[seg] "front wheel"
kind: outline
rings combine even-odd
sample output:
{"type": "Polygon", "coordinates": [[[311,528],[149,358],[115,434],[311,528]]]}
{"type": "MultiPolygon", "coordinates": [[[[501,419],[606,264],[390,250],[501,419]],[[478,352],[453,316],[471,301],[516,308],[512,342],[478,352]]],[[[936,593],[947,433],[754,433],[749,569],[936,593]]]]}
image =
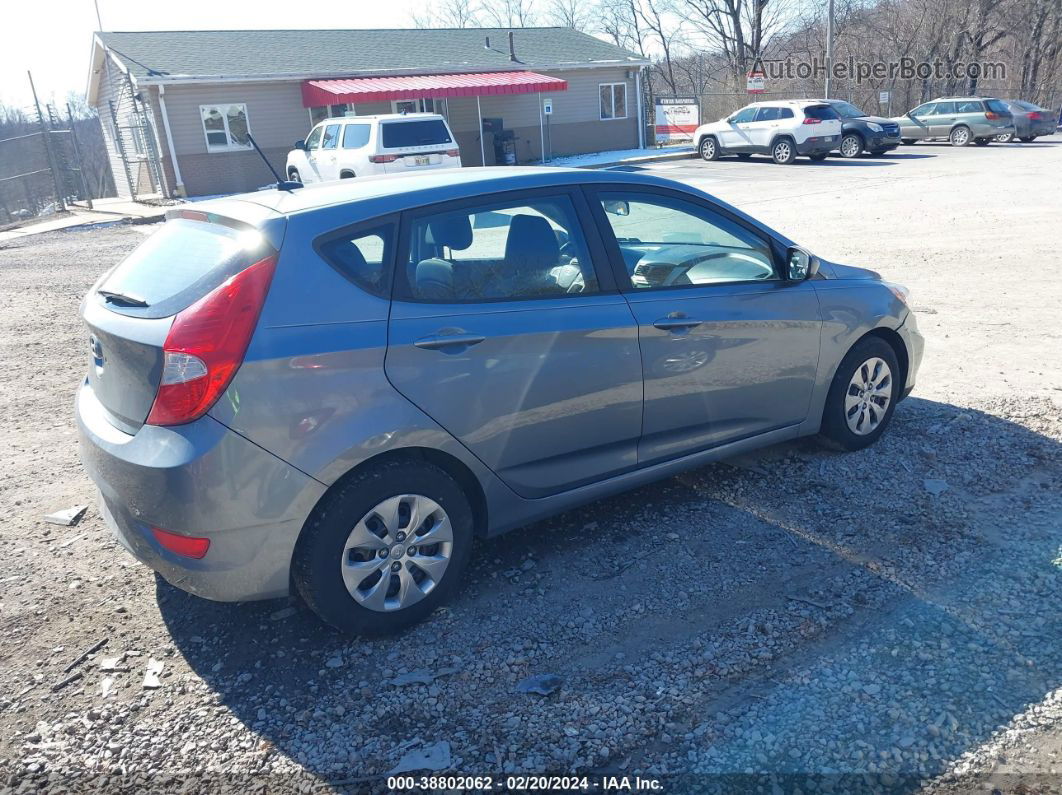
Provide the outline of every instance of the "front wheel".
{"type": "Polygon", "coordinates": [[[820,436],[827,445],[836,449],[851,451],[862,449],[876,442],[890,422],[902,386],[899,381],[901,374],[895,352],[891,346],[880,337],[870,336],[857,343],[842,360],[832,382],[825,405],[820,436]]]}
{"type": "Polygon", "coordinates": [[[953,129],[949,136],[949,140],[952,146],[959,147],[966,146],[970,141],[971,137],[969,128],[962,126],[960,126],[953,129]]]}
{"type": "Polygon", "coordinates": [[[772,158],[775,163],[785,165],[791,164],[796,158],[797,154],[795,146],[789,139],[781,139],[772,145],[772,158]]]}
{"type": "Polygon", "coordinates": [[[703,161],[712,161],[717,160],[720,154],[718,145],[715,139],[711,137],[706,137],[701,142],[698,150],[703,161]]]}
{"type": "Polygon", "coordinates": [[[909,139],[901,139],[901,143],[908,146],[913,145],[917,143],[917,139],[911,139],[907,138],[909,139]]]}
{"type": "Polygon", "coordinates": [[[860,136],[856,134],[850,134],[843,137],[840,144],[840,153],[843,158],[855,158],[859,156],[863,150],[864,146],[864,142],[860,136]]]}
{"type": "Polygon", "coordinates": [[[302,182],[300,174],[297,168],[290,168],[288,172],[288,176],[290,181],[297,182],[302,182]]]}
{"type": "Polygon", "coordinates": [[[424,619],[455,592],[470,555],[473,533],[473,517],[468,498],[458,484],[445,471],[424,461],[391,461],[356,474],[323,501],[308,522],[296,546],[292,576],[299,595],[318,616],[336,628],[353,634],[372,635],[392,633],[424,619]]]}
{"type": "Polygon", "coordinates": [[[995,136],[995,141],[999,143],[1007,143],[1012,142],[1015,138],[1014,133],[1003,133],[995,136]]]}

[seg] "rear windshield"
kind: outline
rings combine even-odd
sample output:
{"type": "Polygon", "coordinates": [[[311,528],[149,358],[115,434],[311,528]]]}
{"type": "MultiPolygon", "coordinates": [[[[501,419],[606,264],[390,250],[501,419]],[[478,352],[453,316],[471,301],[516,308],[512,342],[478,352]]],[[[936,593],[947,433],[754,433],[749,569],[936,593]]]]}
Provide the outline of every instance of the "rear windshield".
{"type": "Polygon", "coordinates": [[[995,99],[988,99],[984,103],[990,111],[998,113],[1010,113],[1009,109],[1001,100],[995,99]]]}
{"type": "Polygon", "coordinates": [[[429,119],[427,120],[415,120],[385,123],[381,125],[382,137],[382,147],[387,148],[396,148],[448,144],[452,142],[451,137],[443,120],[439,119],[429,119]]]}
{"type": "Polygon", "coordinates": [[[814,118],[822,120],[835,120],[840,118],[837,112],[831,107],[827,105],[816,105],[812,106],[808,106],[804,108],[805,115],[810,118],[814,118]]]}
{"type": "Polygon", "coordinates": [[[1008,104],[1014,105],[1024,110],[1031,111],[1036,111],[1043,109],[1032,103],[1027,102],[1018,100],[1013,100],[1008,104]]]}
{"type": "Polygon", "coordinates": [[[126,305],[121,297],[108,300],[106,306],[114,312],[150,318],[166,317],[180,311],[190,305],[231,276],[272,253],[271,247],[256,230],[194,220],[173,219],[168,221],[121,262],[97,289],[147,303],[147,307],[126,305]]]}

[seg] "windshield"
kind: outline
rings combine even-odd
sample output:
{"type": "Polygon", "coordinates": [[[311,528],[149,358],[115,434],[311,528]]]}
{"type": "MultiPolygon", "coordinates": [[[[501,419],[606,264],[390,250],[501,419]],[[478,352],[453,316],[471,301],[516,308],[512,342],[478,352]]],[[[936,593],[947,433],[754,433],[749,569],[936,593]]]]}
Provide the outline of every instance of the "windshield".
{"type": "Polygon", "coordinates": [[[867,115],[863,111],[853,104],[846,102],[831,103],[833,107],[842,118],[859,118],[867,115]]]}

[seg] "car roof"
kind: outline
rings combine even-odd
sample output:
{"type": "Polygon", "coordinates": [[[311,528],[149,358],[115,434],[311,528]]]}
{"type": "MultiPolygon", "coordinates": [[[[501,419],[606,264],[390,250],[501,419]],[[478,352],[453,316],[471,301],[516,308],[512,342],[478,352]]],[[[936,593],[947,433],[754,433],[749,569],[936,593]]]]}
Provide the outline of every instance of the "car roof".
{"type": "Polygon", "coordinates": [[[411,113],[369,114],[363,115],[332,117],[324,119],[315,126],[331,123],[341,123],[375,121],[409,120],[440,119],[444,118],[441,114],[425,112],[411,113]]]}
{"type": "Polygon", "coordinates": [[[798,106],[810,103],[815,103],[822,104],[826,101],[818,99],[793,99],[789,100],[765,100],[751,103],[746,107],[798,106]]]}

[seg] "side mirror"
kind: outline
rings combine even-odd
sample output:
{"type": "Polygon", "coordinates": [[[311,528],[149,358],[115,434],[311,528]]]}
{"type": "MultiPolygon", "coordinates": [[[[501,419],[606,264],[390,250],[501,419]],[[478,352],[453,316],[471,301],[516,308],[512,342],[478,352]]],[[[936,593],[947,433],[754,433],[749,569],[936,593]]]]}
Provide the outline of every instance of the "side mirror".
{"type": "Polygon", "coordinates": [[[294,144],[294,148],[298,150],[306,150],[305,140],[299,139],[294,144]]]}
{"type": "Polygon", "coordinates": [[[622,200],[606,200],[601,203],[606,213],[618,216],[628,216],[630,213],[630,207],[629,202],[622,200]]]}
{"type": "Polygon", "coordinates": [[[786,259],[787,279],[791,281],[801,281],[811,278],[817,274],[819,269],[819,259],[808,251],[800,247],[794,246],[788,249],[786,259]]]}

